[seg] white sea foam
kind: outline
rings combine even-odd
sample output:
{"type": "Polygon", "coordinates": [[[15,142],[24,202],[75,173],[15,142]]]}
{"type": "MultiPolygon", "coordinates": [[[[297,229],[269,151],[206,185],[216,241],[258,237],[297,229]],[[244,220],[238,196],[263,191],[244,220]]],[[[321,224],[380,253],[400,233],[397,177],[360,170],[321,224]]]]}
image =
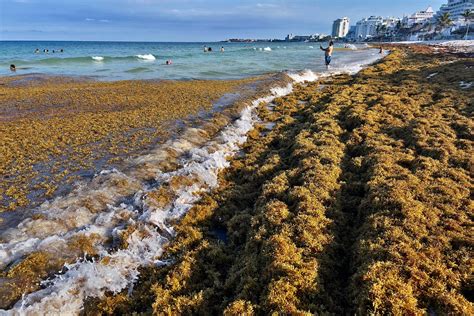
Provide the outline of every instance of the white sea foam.
{"type": "Polygon", "coordinates": [[[471,88],[474,84],[474,82],[468,82],[460,81],[459,84],[462,90],[463,89],[467,89],[471,88]]]}
{"type": "Polygon", "coordinates": [[[136,55],[137,58],[145,60],[152,61],[156,60],[155,56],[151,54],[146,54],[142,55],[136,55]]]}
{"type": "Polygon", "coordinates": [[[310,49],[314,49],[314,47],[313,46],[309,46],[310,49]]]}
{"type": "Polygon", "coordinates": [[[90,57],[95,61],[103,61],[104,59],[104,57],[98,56],[92,56],[94,57],[90,57]]]}
{"type": "Polygon", "coordinates": [[[357,47],[353,44],[348,44],[344,47],[351,49],[352,50],[357,50],[357,47]]]}
{"type": "Polygon", "coordinates": [[[319,75],[310,70],[306,70],[298,73],[289,73],[288,76],[293,79],[296,83],[301,83],[307,81],[314,81],[318,79],[321,75],[319,73],[319,75]]]}
{"type": "Polygon", "coordinates": [[[347,64],[335,67],[325,72],[321,73],[316,73],[311,70],[307,69],[303,71],[296,73],[286,73],[296,83],[311,82],[316,80],[334,75],[345,73],[350,74],[354,74],[360,71],[364,67],[372,63],[381,58],[380,54],[375,54],[370,58],[361,63],[359,62],[351,64],[347,64]]]}
{"type": "Polygon", "coordinates": [[[268,51],[266,52],[271,51],[273,50],[269,47],[265,47],[264,49],[263,47],[263,51],[268,51]]]}

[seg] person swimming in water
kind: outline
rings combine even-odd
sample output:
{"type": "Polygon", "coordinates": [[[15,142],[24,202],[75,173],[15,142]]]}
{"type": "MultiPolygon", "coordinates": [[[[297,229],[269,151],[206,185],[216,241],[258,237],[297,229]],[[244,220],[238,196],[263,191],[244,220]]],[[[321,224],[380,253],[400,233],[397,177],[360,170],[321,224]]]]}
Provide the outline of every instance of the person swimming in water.
{"type": "Polygon", "coordinates": [[[225,50],[223,46],[222,46],[220,50],[220,52],[225,52],[225,50]]]}
{"type": "Polygon", "coordinates": [[[334,50],[334,43],[332,40],[329,42],[329,46],[327,48],[323,48],[320,44],[320,49],[325,52],[325,63],[328,70],[332,59],[332,54],[334,50]]]}
{"type": "Polygon", "coordinates": [[[11,64],[10,67],[10,71],[12,72],[16,72],[16,66],[13,64],[11,64]]]}
{"type": "Polygon", "coordinates": [[[165,64],[168,65],[172,65],[173,64],[172,60],[167,60],[165,64]]]}

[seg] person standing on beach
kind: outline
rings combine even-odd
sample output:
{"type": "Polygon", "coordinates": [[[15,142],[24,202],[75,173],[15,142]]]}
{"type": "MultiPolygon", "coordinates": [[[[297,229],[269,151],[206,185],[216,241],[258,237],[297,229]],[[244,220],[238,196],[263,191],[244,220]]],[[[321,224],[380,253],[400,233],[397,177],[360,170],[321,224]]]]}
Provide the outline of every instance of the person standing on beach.
{"type": "Polygon", "coordinates": [[[323,48],[320,44],[320,49],[324,51],[325,51],[325,63],[328,70],[332,59],[332,55],[334,48],[334,42],[330,40],[329,45],[327,48],[323,48]]]}

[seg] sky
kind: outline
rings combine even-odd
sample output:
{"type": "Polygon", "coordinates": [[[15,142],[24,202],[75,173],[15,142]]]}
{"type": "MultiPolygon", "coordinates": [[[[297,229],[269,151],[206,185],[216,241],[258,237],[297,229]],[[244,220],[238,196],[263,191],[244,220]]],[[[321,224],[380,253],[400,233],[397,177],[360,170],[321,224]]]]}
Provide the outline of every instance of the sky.
{"type": "Polygon", "coordinates": [[[287,34],[306,35],[317,33],[330,33],[333,20],[347,15],[353,24],[362,17],[373,15],[390,16],[400,16],[424,9],[431,5],[436,12],[446,0],[258,0],[254,1],[246,0],[0,0],[0,40],[82,40],[105,41],[166,41],[177,42],[181,41],[194,42],[224,40],[228,38],[284,38],[287,34]]]}

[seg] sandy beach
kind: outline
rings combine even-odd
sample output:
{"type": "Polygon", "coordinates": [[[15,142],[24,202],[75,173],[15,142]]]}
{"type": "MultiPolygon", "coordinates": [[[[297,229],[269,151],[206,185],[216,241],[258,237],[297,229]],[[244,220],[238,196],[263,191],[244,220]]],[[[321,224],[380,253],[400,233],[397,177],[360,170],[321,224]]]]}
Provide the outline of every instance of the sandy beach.
{"type": "Polygon", "coordinates": [[[355,74],[276,74],[241,80],[143,81],[100,82],[68,77],[36,76],[0,77],[0,157],[2,224],[0,260],[0,308],[26,312],[129,314],[135,312],[162,314],[192,314],[261,315],[279,312],[286,314],[473,314],[471,240],[472,213],[473,123],[474,78],[472,53],[459,47],[404,44],[385,46],[392,51],[387,57],[355,74]]]}

